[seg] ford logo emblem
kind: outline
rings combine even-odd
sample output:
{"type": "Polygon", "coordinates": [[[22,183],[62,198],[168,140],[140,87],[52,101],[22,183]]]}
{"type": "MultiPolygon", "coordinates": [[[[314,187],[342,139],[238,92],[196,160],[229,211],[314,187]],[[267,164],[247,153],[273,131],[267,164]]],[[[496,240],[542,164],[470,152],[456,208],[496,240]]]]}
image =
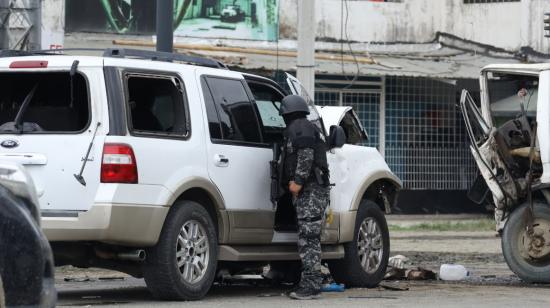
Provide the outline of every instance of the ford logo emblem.
{"type": "Polygon", "coordinates": [[[11,140],[9,139],[1,142],[0,145],[1,146],[5,148],[14,148],[18,146],[19,144],[19,142],[15,140],[11,140]]]}

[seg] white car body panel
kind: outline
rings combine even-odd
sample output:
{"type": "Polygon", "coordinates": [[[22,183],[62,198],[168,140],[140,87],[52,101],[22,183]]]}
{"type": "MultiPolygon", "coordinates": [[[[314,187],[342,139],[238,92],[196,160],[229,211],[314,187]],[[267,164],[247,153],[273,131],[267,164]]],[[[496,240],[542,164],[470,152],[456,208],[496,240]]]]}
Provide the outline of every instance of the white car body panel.
{"type": "MultiPolygon", "coordinates": [[[[25,164],[27,170],[32,176],[35,183],[41,209],[46,211],[51,210],[69,210],[84,211],[90,209],[94,203],[95,193],[99,184],[99,171],[104,137],[108,131],[108,122],[104,121],[108,117],[107,113],[105,84],[103,77],[102,62],[95,58],[79,57],[80,64],[77,71],[85,76],[88,82],[90,104],[91,108],[91,118],[88,128],[81,133],[69,134],[24,134],[20,135],[8,134],[0,134],[2,140],[10,139],[18,142],[20,146],[10,149],[2,149],[2,159],[19,162],[25,164]],[[97,122],[101,122],[106,125],[100,126],[83,175],[87,182],[87,186],[83,186],[75,179],[74,174],[78,174],[91,139],[97,122]]],[[[48,57],[48,67],[44,69],[0,69],[3,72],[16,72],[31,71],[36,72],[69,71],[75,58],[69,57],[48,57]]],[[[0,59],[0,67],[8,67],[13,60],[0,59]]],[[[25,60],[43,60],[43,57],[25,57],[25,60]]]]}
{"type": "MultiPolygon", "coordinates": [[[[270,176],[269,161],[273,158],[272,149],[252,146],[244,146],[232,144],[214,143],[210,140],[210,136],[206,134],[203,139],[207,149],[207,167],[210,178],[219,190],[225,201],[225,208],[228,210],[235,210],[274,211],[270,198],[270,176]],[[224,164],[219,161],[220,157],[228,159],[228,163],[224,164]]],[[[200,80],[203,75],[214,75],[211,69],[205,68],[198,68],[196,79],[196,84],[200,85],[200,80]]],[[[228,71],[223,76],[236,79],[244,79],[242,74],[234,72],[228,71]]],[[[208,121],[206,110],[203,110],[203,119],[204,131],[208,131],[208,121]]],[[[199,90],[201,99],[203,101],[203,93],[199,90]]],[[[220,76],[220,72],[216,70],[216,76],[220,76]]]]}
{"type": "Polygon", "coordinates": [[[323,119],[324,126],[326,131],[329,132],[331,125],[339,125],[348,111],[352,110],[352,107],[346,106],[317,106],[317,109],[323,119]]]}
{"type": "Polygon", "coordinates": [[[538,102],[540,102],[537,106],[537,130],[538,140],[542,164],[543,164],[543,173],[540,179],[542,183],[550,183],[550,70],[545,70],[540,73],[539,81],[538,102]]]}

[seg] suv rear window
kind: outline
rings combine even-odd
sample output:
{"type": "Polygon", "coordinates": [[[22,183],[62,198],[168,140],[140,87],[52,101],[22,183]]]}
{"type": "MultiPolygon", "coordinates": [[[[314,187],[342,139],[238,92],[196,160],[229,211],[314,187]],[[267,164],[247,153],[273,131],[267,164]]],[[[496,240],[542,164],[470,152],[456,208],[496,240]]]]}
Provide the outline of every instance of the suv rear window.
{"type": "Polygon", "coordinates": [[[51,133],[55,132],[76,133],[85,130],[88,126],[90,118],[88,89],[86,79],[78,73],[73,76],[71,90],[71,78],[69,72],[52,72],[50,73],[0,73],[0,84],[2,88],[0,92],[0,133],[51,133]],[[16,122],[17,114],[21,114],[20,119],[16,122]],[[27,99],[28,104],[23,107],[23,102],[27,99]]]}

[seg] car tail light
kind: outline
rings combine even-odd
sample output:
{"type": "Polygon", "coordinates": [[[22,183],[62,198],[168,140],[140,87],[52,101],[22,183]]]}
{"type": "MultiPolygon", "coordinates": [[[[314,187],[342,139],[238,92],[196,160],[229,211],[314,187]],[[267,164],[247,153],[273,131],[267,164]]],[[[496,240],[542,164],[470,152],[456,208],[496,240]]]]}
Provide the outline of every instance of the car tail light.
{"type": "Polygon", "coordinates": [[[48,64],[48,61],[40,60],[36,61],[15,61],[10,64],[9,68],[47,68],[48,64]]]}
{"type": "Polygon", "coordinates": [[[101,183],[138,183],[137,164],[133,150],[130,145],[122,144],[107,143],[104,145],[101,169],[101,183]]]}

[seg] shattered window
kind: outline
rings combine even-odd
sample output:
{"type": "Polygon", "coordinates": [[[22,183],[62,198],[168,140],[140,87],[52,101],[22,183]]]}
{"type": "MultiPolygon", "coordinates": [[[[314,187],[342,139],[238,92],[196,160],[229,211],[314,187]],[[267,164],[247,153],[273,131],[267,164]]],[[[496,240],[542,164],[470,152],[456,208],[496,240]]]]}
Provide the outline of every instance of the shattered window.
{"type": "Polygon", "coordinates": [[[488,74],[488,87],[490,106],[491,112],[495,126],[498,127],[507,122],[516,118],[525,112],[528,118],[534,118],[536,114],[538,91],[538,76],[532,76],[512,74],[494,73],[488,74]]]}
{"type": "Polygon", "coordinates": [[[0,73],[0,82],[2,89],[0,96],[0,133],[51,133],[55,132],[76,133],[83,131],[88,125],[90,118],[88,92],[88,87],[85,77],[77,73],[72,78],[68,72],[50,72],[46,73],[0,73]]]}

